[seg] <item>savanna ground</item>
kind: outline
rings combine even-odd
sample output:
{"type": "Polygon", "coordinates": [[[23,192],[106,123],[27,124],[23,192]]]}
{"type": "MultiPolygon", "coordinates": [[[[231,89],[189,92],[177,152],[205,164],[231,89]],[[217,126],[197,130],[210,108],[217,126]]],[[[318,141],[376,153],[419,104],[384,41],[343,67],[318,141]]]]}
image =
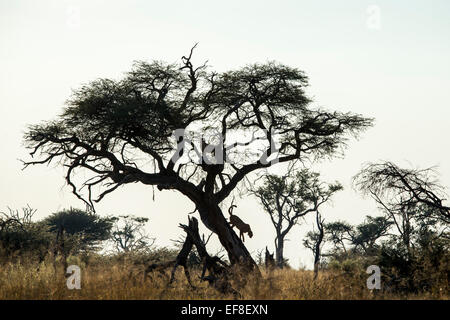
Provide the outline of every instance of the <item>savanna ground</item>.
{"type": "MultiPolygon", "coordinates": [[[[167,287],[168,278],[170,274],[170,269],[166,269],[166,277],[157,272],[149,274],[144,280],[144,267],[130,260],[120,259],[113,262],[109,259],[97,260],[92,263],[86,264],[76,257],[71,257],[68,264],[78,264],[81,268],[81,290],[68,290],[62,266],[56,265],[56,271],[52,261],[47,260],[38,265],[26,260],[11,262],[2,265],[0,271],[0,299],[104,299],[214,299],[233,299],[233,296],[222,295],[206,283],[199,281],[201,270],[197,268],[191,268],[191,277],[196,288],[192,289],[188,284],[181,267],[177,270],[176,280],[171,287],[167,287]]],[[[448,282],[442,282],[437,286],[430,288],[425,292],[406,293],[392,292],[384,285],[381,290],[367,290],[366,282],[369,275],[365,273],[365,269],[356,267],[348,270],[327,270],[319,272],[318,278],[314,280],[313,272],[308,270],[280,269],[269,271],[261,267],[262,278],[251,275],[245,275],[246,283],[242,284],[241,279],[233,280],[233,286],[241,293],[241,299],[288,299],[292,300],[317,299],[449,299],[449,290],[448,282]]]]}

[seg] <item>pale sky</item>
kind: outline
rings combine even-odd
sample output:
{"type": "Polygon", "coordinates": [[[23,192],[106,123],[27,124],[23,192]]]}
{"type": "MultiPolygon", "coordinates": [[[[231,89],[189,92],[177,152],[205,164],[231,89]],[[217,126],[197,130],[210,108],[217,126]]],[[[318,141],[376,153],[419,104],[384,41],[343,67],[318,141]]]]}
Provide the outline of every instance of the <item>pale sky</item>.
{"type": "MultiPolygon", "coordinates": [[[[131,67],[133,60],[163,60],[176,63],[198,41],[195,59],[199,63],[208,60],[213,69],[224,71],[241,67],[249,63],[273,60],[304,70],[310,78],[310,86],[307,93],[315,99],[314,105],[334,110],[350,111],[376,118],[375,126],[364,133],[358,141],[350,140],[344,157],[314,166],[326,181],[339,180],[345,188],[322,213],[327,221],[342,219],[354,223],[360,223],[366,214],[379,214],[372,200],[363,198],[351,189],[350,180],[366,161],[392,160],[401,166],[426,167],[438,165],[442,184],[450,186],[449,142],[450,89],[450,2],[445,0],[423,1],[215,1],[44,1],[0,0],[0,90],[1,140],[0,211],[5,211],[7,206],[19,208],[28,204],[37,209],[36,220],[69,206],[85,208],[65,184],[64,173],[61,167],[31,167],[22,172],[19,158],[28,158],[22,143],[22,135],[27,125],[56,118],[73,89],[98,77],[118,78],[131,67]]],[[[157,239],[157,245],[168,245],[182,234],[177,224],[187,222],[187,214],[194,206],[182,196],[172,191],[157,192],[153,202],[151,188],[133,183],[124,187],[104,199],[97,207],[99,214],[133,214],[150,218],[149,233],[157,239]]],[[[272,252],[274,233],[269,218],[253,198],[239,199],[236,213],[253,227],[254,237],[245,242],[252,254],[268,245],[272,252]]],[[[301,246],[302,238],[312,226],[312,219],[307,219],[303,226],[293,231],[286,245],[286,256],[294,267],[312,265],[312,254],[301,246]]],[[[215,240],[209,248],[213,254],[218,247],[215,240]]]]}

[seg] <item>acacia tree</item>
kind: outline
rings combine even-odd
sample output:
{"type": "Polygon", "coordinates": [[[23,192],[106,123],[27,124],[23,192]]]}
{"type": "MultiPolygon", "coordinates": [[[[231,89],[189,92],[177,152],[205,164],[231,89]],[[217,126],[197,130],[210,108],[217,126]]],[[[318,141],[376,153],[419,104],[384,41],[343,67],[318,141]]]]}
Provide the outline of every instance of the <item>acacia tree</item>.
{"type": "Polygon", "coordinates": [[[356,114],[326,111],[311,107],[311,101],[305,94],[304,89],[309,83],[304,73],[298,69],[275,63],[254,64],[235,71],[220,73],[210,71],[205,64],[195,67],[192,62],[192,49],[187,57],[183,56],[180,64],[136,62],[131,70],[120,80],[100,79],[84,85],[73,93],[62,113],[56,120],[30,126],[24,137],[25,143],[37,160],[25,161],[25,166],[59,161],[67,168],[65,180],[76,196],[90,206],[123,185],[138,182],[164,190],[177,190],[194,203],[204,225],[218,236],[232,263],[242,261],[255,265],[246,247],[227,223],[220,205],[250,173],[272,166],[275,162],[284,163],[299,159],[315,159],[333,155],[344,146],[349,135],[357,135],[372,124],[372,120],[356,114]],[[222,139],[213,153],[207,148],[197,148],[190,138],[190,134],[206,131],[216,127],[222,139]],[[239,161],[198,161],[193,159],[195,154],[223,156],[227,158],[234,154],[240,157],[239,161]],[[81,170],[91,175],[83,181],[76,180],[75,174],[81,170]],[[277,132],[277,152],[275,153],[275,132],[277,132]],[[253,139],[246,139],[244,135],[252,133],[253,139]],[[276,156],[276,162],[267,160],[276,156]]]}
{"type": "Polygon", "coordinates": [[[321,254],[321,250],[322,244],[324,237],[324,220],[321,216],[320,212],[317,209],[316,214],[316,221],[317,231],[313,230],[308,232],[303,242],[303,246],[311,250],[314,256],[314,279],[317,279],[320,262],[321,254]]]}
{"type": "Polygon", "coordinates": [[[378,247],[376,242],[381,238],[387,236],[392,225],[392,223],[387,217],[381,216],[376,217],[366,216],[366,220],[362,223],[356,226],[351,234],[352,242],[355,250],[359,250],[363,252],[367,255],[375,254],[375,251],[378,247]]]}
{"type": "Polygon", "coordinates": [[[342,251],[346,255],[348,252],[347,248],[348,242],[352,241],[353,226],[348,223],[344,221],[333,221],[335,222],[326,223],[324,227],[327,241],[331,242],[333,246],[332,251],[334,252],[338,252],[342,251]]]}
{"type": "Polygon", "coordinates": [[[99,248],[98,245],[103,241],[108,240],[113,226],[114,218],[106,217],[102,217],[80,209],[72,208],[56,212],[50,215],[43,220],[43,223],[49,227],[49,231],[56,234],[57,238],[62,237],[65,235],[71,237],[62,244],[65,246],[65,252],[69,254],[74,251],[80,251],[95,250],[99,248]]]}
{"type": "Polygon", "coordinates": [[[404,169],[391,162],[384,162],[380,163],[370,163],[364,166],[353,179],[354,186],[366,195],[368,194],[384,209],[393,214],[404,212],[412,209],[420,205],[424,208],[429,208],[425,212],[447,224],[450,222],[450,206],[442,204],[445,198],[445,188],[438,182],[434,168],[420,169],[404,169]]]}
{"type": "Polygon", "coordinates": [[[364,166],[358,174],[353,179],[355,187],[365,194],[369,194],[386,214],[389,219],[396,228],[401,241],[405,248],[409,259],[412,253],[413,238],[420,228],[429,225],[437,225],[437,221],[447,226],[450,221],[450,207],[443,204],[445,193],[445,188],[437,181],[436,174],[433,168],[421,169],[404,169],[391,162],[385,162],[381,163],[370,163],[364,166]]]}
{"type": "Polygon", "coordinates": [[[318,173],[303,169],[294,174],[290,174],[286,176],[269,175],[265,177],[263,185],[252,192],[259,200],[270,217],[276,232],[275,242],[276,262],[281,269],[284,263],[284,259],[283,254],[286,237],[294,225],[298,223],[299,219],[312,212],[316,212],[320,206],[329,200],[334,193],[342,189],[342,187],[339,183],[327,184],[320,182],[318,173]]]}
{"type": "Polygon", "coordinates": [[[155,239],[149,237],[145,230],[145,226],[149,219],[145,217],[138,217],[130,215],[122,215],[114,219],[114,224],[111,231],[110,240],[117,252],[123,252],[138,251],[148,249],[153,245],[155,239]]]}
{"type": "Polygon", "coordinates": [[[354,226],[344,221],[337,221],[325,224],[325,240],[333,244],[332,254],[343,252],[346,256],[349,252],[349,245],[351,252],[361,252],[367,255],[373,254],[377,248],[377,241],[381,238],[387,236],[392,223],[387,217],[381,216],[378,217],[366,216],[365,221],[358,225],[354,226]]]}

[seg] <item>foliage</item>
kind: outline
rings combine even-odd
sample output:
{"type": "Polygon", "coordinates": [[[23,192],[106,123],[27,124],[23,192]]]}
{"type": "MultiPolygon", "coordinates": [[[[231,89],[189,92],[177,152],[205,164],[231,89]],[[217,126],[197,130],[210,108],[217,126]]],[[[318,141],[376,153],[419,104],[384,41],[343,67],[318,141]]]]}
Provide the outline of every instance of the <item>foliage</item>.
{"type": "Polygon", "coordinates": [[[71,208],[71,209],[60,211],[52,214],[43,220],[44,223],[49,226],[49,231],[55,234],[62,230],[67,236],[65,240],[65,246],[68,246],[68,252],[76,253],[80,251],[93,250],[97,250],[99,249],[98,245],[103,241],[109,239],[114,219],[112,218],[103,218],[97,215],[78,209],[71,208]]]}
{"type": "MultiPolygon", "coordinates": [[[[112,187],[98,197],[97,201],[121,184],[139,181],[145,184],[152,184],[167,188],[178,189],[183,186],[175,182],[172,175],[176,174],[187,181],[192,172],[183,170],[172,172],[177,159],[173,157],[174,147],[171,137],[174,130],[196,125],[196,131],[204,132],[210,127],[220,125],[225,144],[227,137],[224,133],[229,129],[246,131],[271,128],[282,132],[280,152],[283,156],[278,161],[285,162],[300,158],[332,155],[340,147],[344,145],[347,133],[356,134],[372,124],[372,120],[357,115],[311,109],[303,88],[307,86],[307,78],[300,70],[275,63],[249,65],[240,70],[223,73],[207,72],[204,65],[194,69],[189,58],[184,58],[182,65],[165,64],[161,62],[137,62],[129,73],[120,81],[105,79],[97,80],[75,91],[59,120],[30,127],[24,138],[33,155],[39,152],[45,158],[37,161],[25,162],[25,165],[47,163],[55,159],[61,159],[68,167],[67,175],[68,183],[79,197],[71,178],[75,170],[83,168],[103,179],[90,179],[87,185],[90,196],[93,185],[105,185],[109,179],[112,187]],[[139,169],[133,164],[138,163],[137,155],[142,153],[155,160],[154,174],[139,169]]],[[[254,163],[240,167],[237,174],[219,177],[217,172],[211,178],[224,180],[223,189],[216,190],[221,201],[245,175],[256,169],[267,167],[266,163],[254,163]]],[[[206,173],[211,170],[209,166],[196,164],[206,173]]],[[[270,131],[265,139],[271,144],[273,140],[270,131]]],[[[234,149],[238,144],[229,144],[227,150],[234,149]]],[[[87,205],[93,204],[89,195],[87,205]]],[[[190,161],[189,165],[195,165],[195,161],[190,161]]]]}
{"type": "Polygon", "coordinates": [[[396,290],[406,292],[415,292],[428,291],[437,286],[445,286],[448,282],[450,278],[450,241],[448,237],[440,237],[435,233],[419,234],[414,244],[413,248],[408,249],[403,242],[393,238],[389,241],[383,244],[376,263],[384,270],[383,276],[388,288],[392,290],[396,290]]]}
{"type": "Polygon", "coordinates": [[[386,290],[398,292],[421,292],[433,290],[440,287],[448,288],[450,264],[450,239],[448,229],[448,207],[444,205],[445,188],[435,179],[435,171],[431,169],[402,169],[390,162],[376,164],[370,164],[364,167],[354,179],[354,183],[363,193],[368,194],[377,202],[384,214],[383,216],[373,217],[368,216],[362,224],[354,226],[342,221],[325,224],[326,241],[331,245],[331,250],[326,254],[328,258],[327,264],[329,268],[346,270],[353,269],[349,266],[377,264],[381,268],[386,290]]]}
{"type": "Polygon", "coordinates": [[[386,236],[393,223],[383,216],[374,217],[366,216],[366,220],[362,223],[356,226],[353,226],[346,222],[342,221],[337,221],[325,224],[324,227],[326,240],[330,242],[333,246],[333,250],[336,252],[342,251],[347,253],[349,249],[348,246],[351,246],[350,250],[368,255],[376,254],[378,246],[377,241],[386,236]]]}
{"type": "Polygon", "coordinates": [[[144,229],[149,219],[144,217],[139,217],[127,215],[122,215],[114,219],[114,225],[111,232],[110,239],[114,247],[117,252],[142,251],[148,250],[155,240],[148,236],[144,229]]]}
{"type": "Polygon", "coordinates": [[[372,125],[373,120],[357,114],[327,111],[313,107],[305,92],[309,80],[301,70],[273,62],[249,65],[237,70],[220,73],[208,70],[205,64],[195,68],[191,62],[193,47],[188,57],[184,56],[179,64],[136,62],[131,70],[121,80],[100,79],[85,85],[75,91],[61,115],[56,120],[30,126],[24,136],[25,145],[37,159],[24,162],[25,167],[57,161],[65,166],[67,183],[77,197],[93,208],[95,203],[124,184],[139,182],[148,185],[156,186],[161,190],[177,190],[194,202],[205,225],[218,236],[232,263],[243,261],[255,265],[249,252],[233,231],[228,228],[219,206],[249,174],[275,164],[267,159],[275,154],[275,134],[278,141],[277,162],[282,163],[298,160],[313,160],[333,156],[344,148],[349,136],[356,136],[372,125]],[[200,148],[192,141],[198,132],[205,133],[212,128],[221,136],[216,153],[204,149],[203,139],[200,148]],[[74,176],[81,171],[86,173],[84,183],[74,183],[74,176]],[[212,157],[212,161],[197,161],[212,157]],[[223,158],[232,160],[223,162],[223,158]]]}
{"type": "Polygon", "coordinates": [[[263,185],[251,191],[259,200],[263,207],[265,212],[269,215],[276,232],[275,244],[277,265],[283,268],[283,248],[285,239],[288,234],[294,225],[298,224],[299,219],[307,215],[308,213],[317,212],[320,206],[329,201],[332,196],[338,191],[342,190],[342,185],[337,182],[330,184],[326,184],[320,181],[318,173],[305,169],[292,173],[292,172],[285,176],[267,175],[264,179],[263,185]]]}
{"type": "Polygon", "coordinates": [[[40,261],[42,261],[50,246],[51,242],[51,236],[47,227],[41,223],[32,221],[32,218],[36,211],[37,210],[27,206],[20,211],[9,208],[7,213],[1,211],[0,222],[0,255],[8,259],[25,255],[30,254],[35,257],[40,261]]]}
{"type": "Polygon", "coordinates": [[[441,185],[437,179],[437,174],[433,168],[421,169],[404,169],[391,162],[384,162],[382,163],[370,163],[364,166],[357,175],[353,178],[354,186],[364,194],[369,194],[380,206],[384,210],[393,215],[401,215],[418,207],[422,208],[421,213],[430,218],[437,218],[443,223],[450,223],[450,207],[444,204],[444,200],[446,196],[444,186],[441,185]]]}

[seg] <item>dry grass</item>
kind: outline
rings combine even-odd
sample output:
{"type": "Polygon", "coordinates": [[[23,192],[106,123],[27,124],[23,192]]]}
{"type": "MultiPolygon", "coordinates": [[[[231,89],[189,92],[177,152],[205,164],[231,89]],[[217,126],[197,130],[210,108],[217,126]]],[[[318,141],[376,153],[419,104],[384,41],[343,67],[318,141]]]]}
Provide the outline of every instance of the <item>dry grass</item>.
{"type": "MultiPolygon", "coordinates": [[[[71,262],[80,265],[82,272],[81,290],[69,290],[66,285],[66,281],[61,268],[56,274],[52,263],[48,261],[41,264],[38,271],[37,265],[24,262],[7,263],[0,266],[0,299],[232,299],[232,296],[225,296],[220,294],[203,282],[198,282],[199,270],[191,270],[194,282],[197,287],[194,291],[189,287],[182,271],[177,271],[177,280],[171,288],[166,288],[167,279],[155,273],[144,281],[142,270],[134,264],[126,261],[112,263],[100,262],[86,266],[78,260],[71,262]]],[[[240,287],[238,281],[233,284],[241,294],[243,299],[404,299],[449,299],[448,290],[438,287],[431,292],[417,294],[400,295],[383,291],[371,291],[366,288],[367,275],[361,270],[360,274],[350,274],[327,271],[320,273],[318,278],[314,282],[312,272],[303,270],[276,270],[272,272],[262,271],[262,279],[247,274],[247,285],[240,287]]]]}

